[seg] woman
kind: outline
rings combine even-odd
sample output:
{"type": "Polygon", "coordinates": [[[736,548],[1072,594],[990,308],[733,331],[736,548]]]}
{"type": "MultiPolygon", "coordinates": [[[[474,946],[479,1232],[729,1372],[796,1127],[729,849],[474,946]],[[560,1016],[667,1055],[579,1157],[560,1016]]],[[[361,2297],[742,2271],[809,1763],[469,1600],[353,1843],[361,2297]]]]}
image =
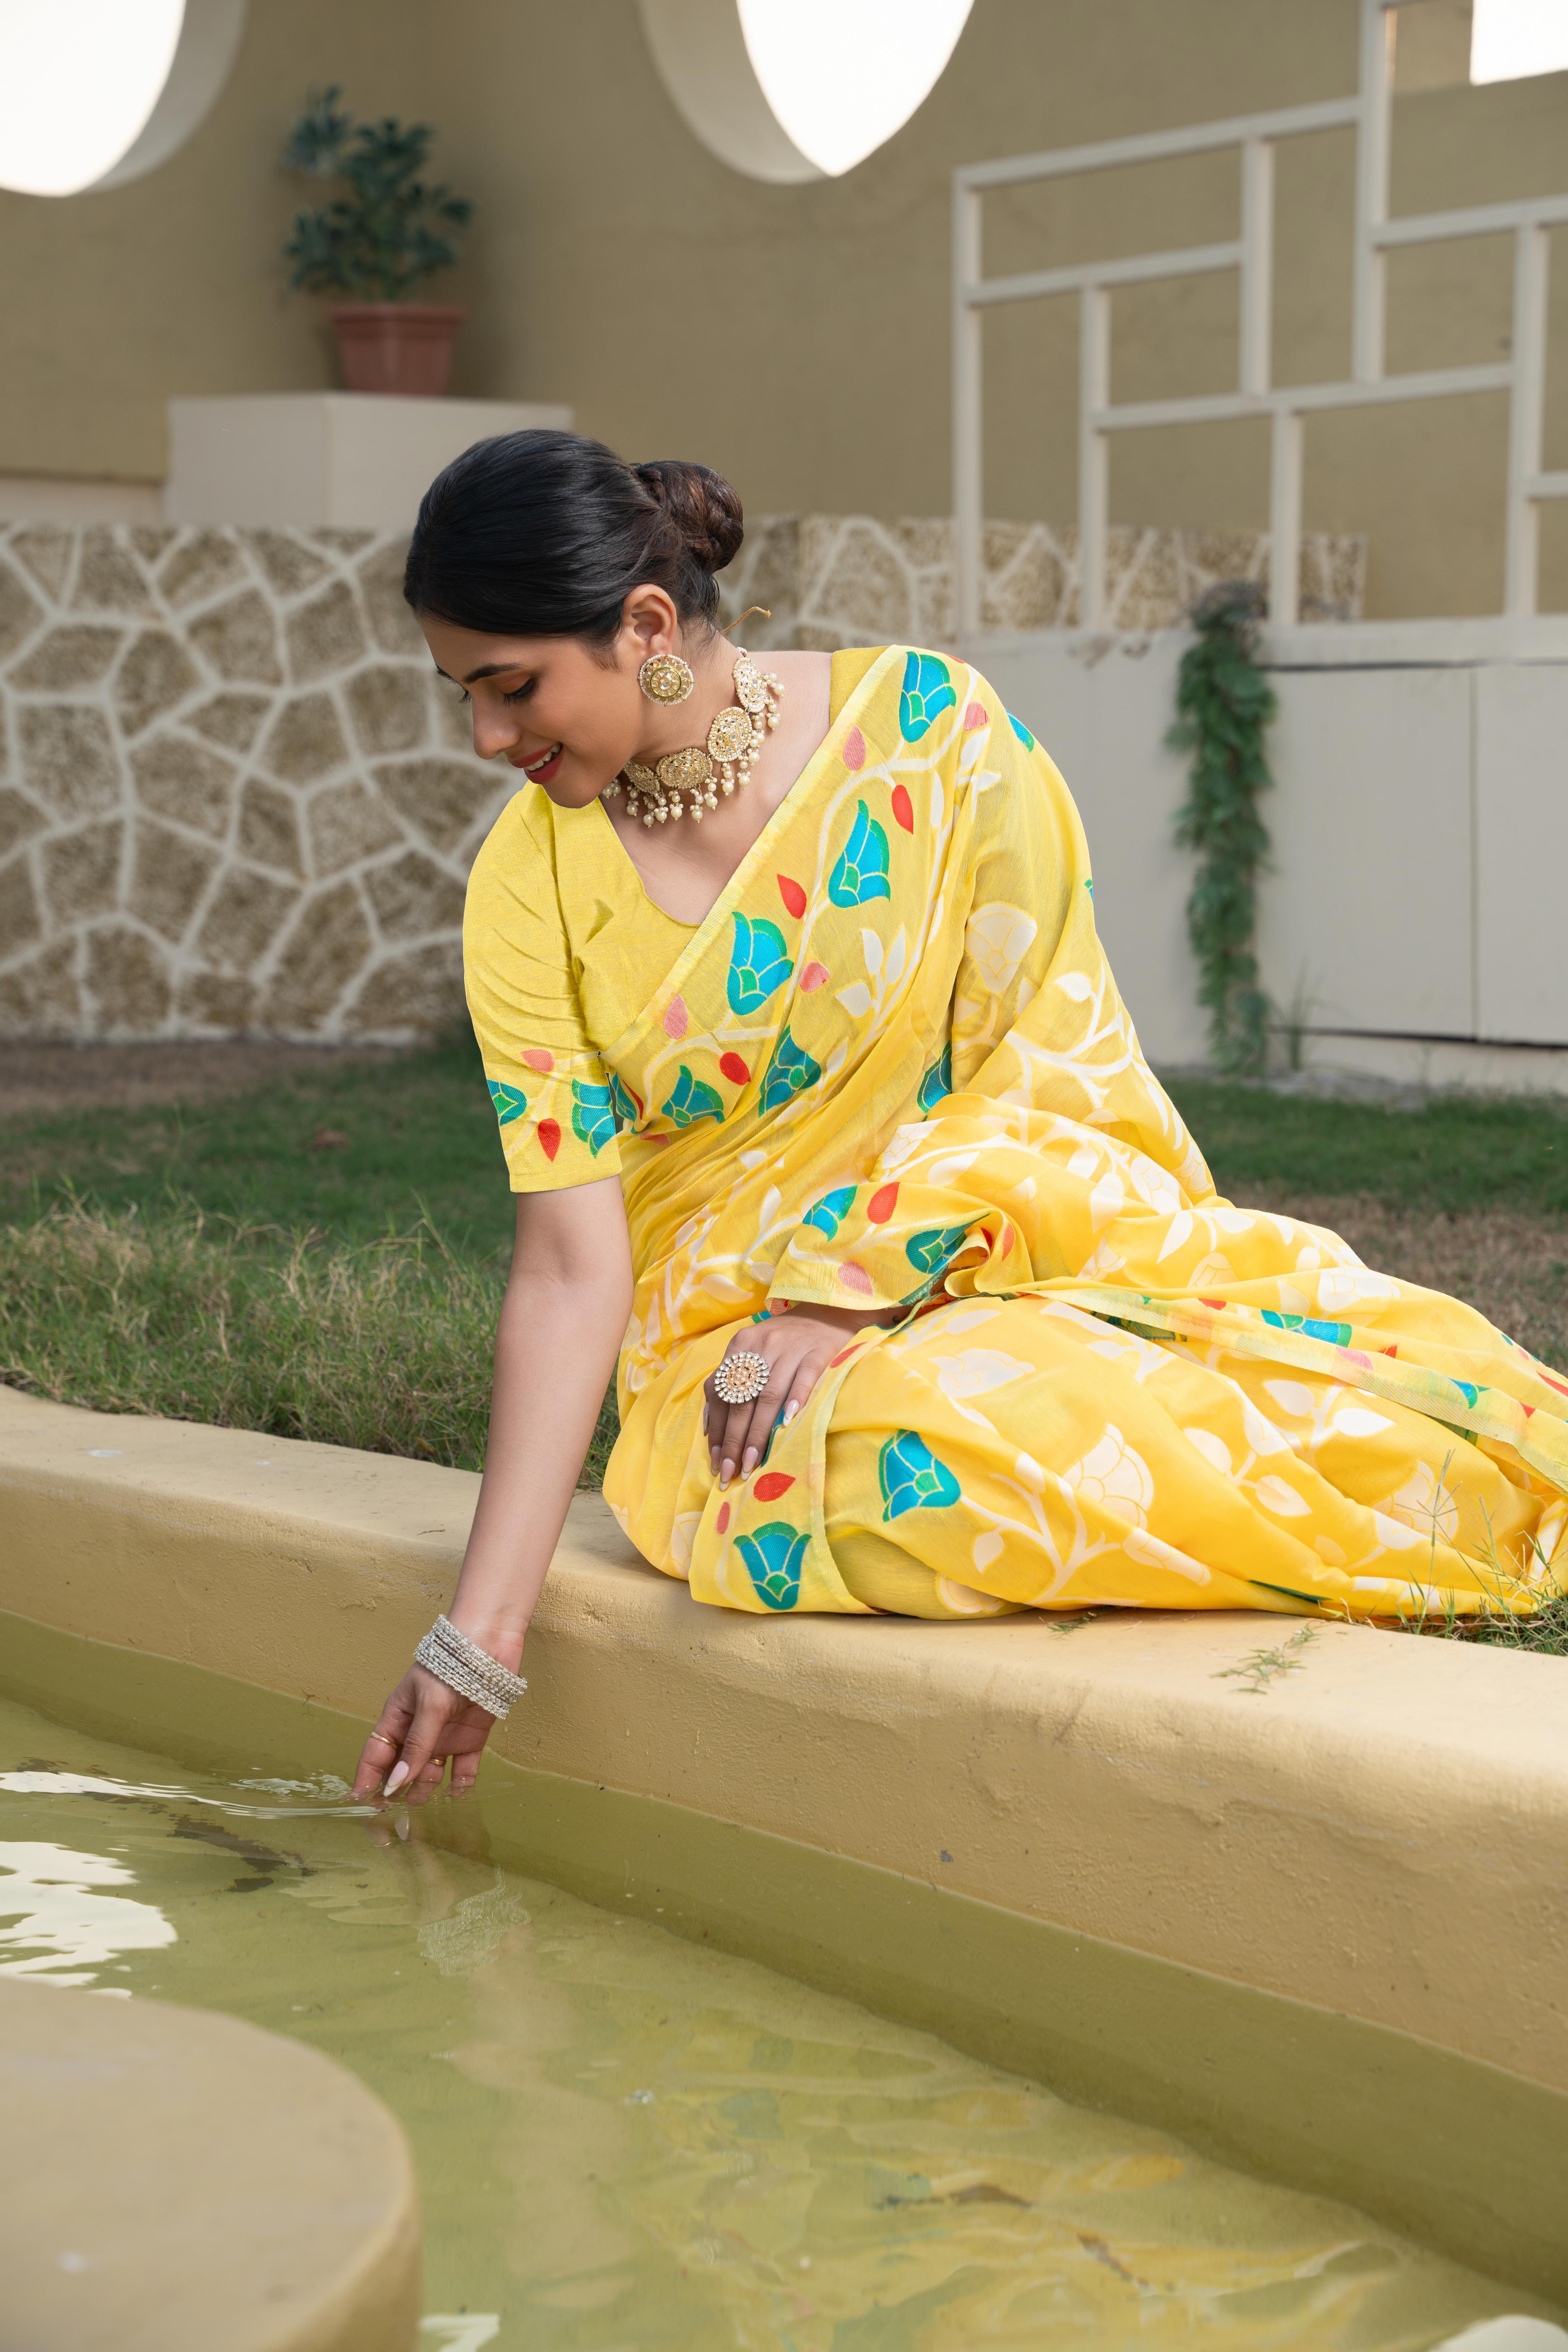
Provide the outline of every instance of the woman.
{"type": "Polygon", "coordinates": [[[753,1611],[888,1612],[947,1620],[1105,1603],[1377,1616],[1528,1607],[1561,1583],[1554,1563],[1568,1507],[1568,1389],[1467,1307],[1370,1272],[1331,1234],[1226,1203],[1142,1055],[1098,943],[1085,844],[1068,789],[1031,735],[961,661],[910,649],[770,655],[766,675],[715,630],[716,575],[742,544],[741,506],[727,483],[690,464],[629,467],[593,441],[528,432],[471,448],[427,492],[409,554],[405,588],[439,668],[471,698],[475,749],[524,778],[475,864],[464,927],[467,988],[519,1207],[515,1258],[499,1328],[489,1462],[456,1598],[366,1743],[358,1790],[469,1786],[488,1729],[513,1696],[526,1632],[617,1351],[622,1427],[605,1491],[638,1552],[706,1601],[753,1611]]]}

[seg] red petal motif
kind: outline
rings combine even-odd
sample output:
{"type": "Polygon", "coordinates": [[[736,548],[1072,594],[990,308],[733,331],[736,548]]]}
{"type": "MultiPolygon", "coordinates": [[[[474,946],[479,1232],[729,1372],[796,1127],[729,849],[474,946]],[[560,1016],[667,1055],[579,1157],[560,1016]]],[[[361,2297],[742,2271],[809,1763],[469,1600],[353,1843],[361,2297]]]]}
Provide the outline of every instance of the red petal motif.
{"type": "Polygon", "coordinates": [[[671,1000],[663,1019],[663,1026],[667,1034],[673,1040],[679,1040],[686,1034],[689,1023],[689,1017],[682,998],[679,994],[671,1000]]]}
{"type": "Polygon", "coordinates": [[[734,1086],[743,1086],[749,1083],[751,1074],[745,1063],[734,1052],[727,1052],[721,1056],[719,1066],[721,1074],[734,1086]]]}
{"type": "Polygon", "coordinates": [[[554,1069],[554,1056],[549,1050],[539,1048],[523,1049],[520,1056],[522,1063],[541,1075],[550,1075],[554,1069]]]}
{"type": "Polygon", "coordinates": [[[772,1502],[783,1496],[796,1481],[792,1475],[774,1472],[765,1474],[755,1480],[752,1490],[756,1498],[763,1502],[772,1502]]]}
{"type": "Polygon", "coordinates": [[[843,1263],[839,1270],[840,1280],[845,1286],[867,1296],[873,1295],[874,1284],[864,1267],[855,1261],[847,1260],[843,1263]]]}
{"type": "Polygon", "coordinates": [[[857,726],[849,734],[843,748],[842,757],[844,765],[853,772],[858,772],[864,766],[867,756],[867,747],[861,731],[857,726]]]}
{"type": "Polygon", "coordinates": [[[552,1162],[558,1152],[561,1141],[562,1132],[559,1123],[551,1118],[539,1122],[538,1129],[539,1140],[547,1159],[552,1162]]]}
{"type": "Polygon", "coordinates": [[[727,1532],[731,1517],[731,1505],[728,1500],[721,1505],[716,1520],[717,1532],[721,1535],[727,1532]]]}
{"type": "Polygon", "coordinates": [[[890,797],[893,816],[903,830],[912,835],[914,828],[914,817],[911,801],[906,787],[900,782],[894,787],[890,797]]]}
{"type": "Polygon", "coordinates": [[[886,1223],[892,1215],[897,1201],[899,1187],[896,1181],[881,1187],[873,1196],[868,1205],[867,1212],[868,1221],[875,1224],[886,1223]]]}
{"type": "Polygon", "coordinates": [[[802,993],[813,992],[827,982],[830,976],[826,967],[818,961],[814,961],[803,968],[799,979],[799,988],[802,993]]]}
{"type": "Polygon", "coordinates": [[[971,702],[966,709],[963,720],[963,731],[968,732],[976,730],[990,724],[990,715],[984,707],[975,702],[971,702]]]}
{"type": "Polygon", "coordinates": [[[791,877],[780,874],[776,878],[782,900],[788,913],[797,920],[804,916],[807,903],[806,895],[801,885],[791,877]]]}

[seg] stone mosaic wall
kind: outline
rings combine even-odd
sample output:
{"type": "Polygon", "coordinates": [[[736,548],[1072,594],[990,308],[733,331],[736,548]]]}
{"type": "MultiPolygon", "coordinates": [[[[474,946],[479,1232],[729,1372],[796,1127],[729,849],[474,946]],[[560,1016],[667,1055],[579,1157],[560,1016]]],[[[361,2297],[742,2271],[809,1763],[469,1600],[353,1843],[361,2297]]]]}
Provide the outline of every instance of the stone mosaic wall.
{"type": "MultiPolygon", "coordinates": [[[[750,525],[741,556],[724,577],[726,621],[753,603],[771,609],[772,622],[749,625],[757,646],[817,647],[904,642],[942,646],[952,641],[955,629],[953,529],[951,520],[926,519],[884,523],[865,517],[775,516],[750,525]]],[[[1203,591],[1223,580],[1268,580],[1267,533],[1117,528],[1109,534],[1108,629],[1143,632],[1179,625],[1203,591]]],[[[992,521],[983,541],[982,626],[988,630],[1026,630],[1078,625],[1077,529],[992,521]]],[[[1352,535],[1307,534],[1303,541],[1300,583],[1301,619],[1308,621],[1360,620],[1365,594],[1366,541],[1352,535]]]]}
{"type": "Polygon", "coordinates": [[[399,592],[404,542],[363,533],[32,525],[0,530],[0,1034],[88,1038],[223,1035],[251,1031],[305,1038],[395,1038],[444,1025],[460,1006],[458,929],[468,865],[516,779],[472,758],[463,709],[438,680],[399,592]]]}
{"type": "MultiPolygon", "coordinates": [[[[437,679],[399,591],[404,541],[363,532],[27,524],[0,526],[0,1035],[142,1039],[262,1034],[310,1040],[403,1041],[460,1017],[460,909],[468,864],[517,779],[472,757],[464,707],[437,679]]],[[[756,522],[725,586],[727,618],[752,602],[773,606],[773,622],[746,631],[750,643],[826,647],[907,639],[941,645],[952,637],[952,523],[774,516],[756,522]]],[[[1113,533],[1117,625],[1142,629],[1173,623],[1212,579],[1267,575],[1267,544],[1256,535],[1113,533]]],[[[1073,535],[1039,526],[991,524],[986,536],[985,625],[1013,629],[1060,625],[1074,617],[1073,535]]],[[[1304,610],[1359,616],[1365,543],[1318,538],[1303,552],[1304,610]]]]}

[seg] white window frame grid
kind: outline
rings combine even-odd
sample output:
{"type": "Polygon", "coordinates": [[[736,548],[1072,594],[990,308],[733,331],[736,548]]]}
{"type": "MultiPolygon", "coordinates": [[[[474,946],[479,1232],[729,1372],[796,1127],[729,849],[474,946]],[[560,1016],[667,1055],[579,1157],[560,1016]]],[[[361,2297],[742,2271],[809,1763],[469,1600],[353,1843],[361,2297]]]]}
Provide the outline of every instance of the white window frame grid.
{"type": "Polygon", "coordinates": [[[1513,617],[1537,611],[1541,505],[1568,496],[1568,472],[1542,469],[1551,227],[1568,222],[1568,194],[1392,219],[1388,216],[1394,12],[1402,0],[1361,0],[1360,90],[1353,97],[1090,145],[961,167],[954,174],[953,247],[954,509],[959,631],[973,635],[981,626],[984,442],[981,323],[990,307],[1075,292],[1079,296],[1079,626],[1105,626],[1111,435],[1147,427],[1258,417],[1270,418],[1270,620],[1280,625],[1298,621],[1305,417],[1314,413],[1499,390],[1510,394],[1503,613],[1513,617]],[[983,272],[983,201],[988,190],[1235,147],[1240,157],[1240,236],[1227,242],[988,279],[983,272]],[[1356,131],[1352,371],[1350,380],[1280,387],[1271,384],[1275,153],[1279,141],[1340,127],[1356,131]],[[1515,238],[1511,355],[1502,363],[1387,375],[1384,365],[1387,254],[1396,248],[1507,233],[1515,238]],[[1229,393],[1122,404],[1110,400],[1111,300],[1116,288],[1228,270],[1239,272],[1238,388],[1229,393]]]}

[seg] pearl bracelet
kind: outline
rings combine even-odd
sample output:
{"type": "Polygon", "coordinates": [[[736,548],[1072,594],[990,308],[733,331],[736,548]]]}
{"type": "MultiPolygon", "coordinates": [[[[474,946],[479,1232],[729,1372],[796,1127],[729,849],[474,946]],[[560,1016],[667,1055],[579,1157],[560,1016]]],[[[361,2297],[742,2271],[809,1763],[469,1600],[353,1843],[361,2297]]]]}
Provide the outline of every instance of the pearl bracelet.
{"type": "Polygon", "coordinates": [[[414,1653],[416,1662],[466,1698],[482,1707],[499,1720],[505,1720],[512,1706],[527,1689],[527,1683],[473,1642],[442,1614],[414,1653]]]}

